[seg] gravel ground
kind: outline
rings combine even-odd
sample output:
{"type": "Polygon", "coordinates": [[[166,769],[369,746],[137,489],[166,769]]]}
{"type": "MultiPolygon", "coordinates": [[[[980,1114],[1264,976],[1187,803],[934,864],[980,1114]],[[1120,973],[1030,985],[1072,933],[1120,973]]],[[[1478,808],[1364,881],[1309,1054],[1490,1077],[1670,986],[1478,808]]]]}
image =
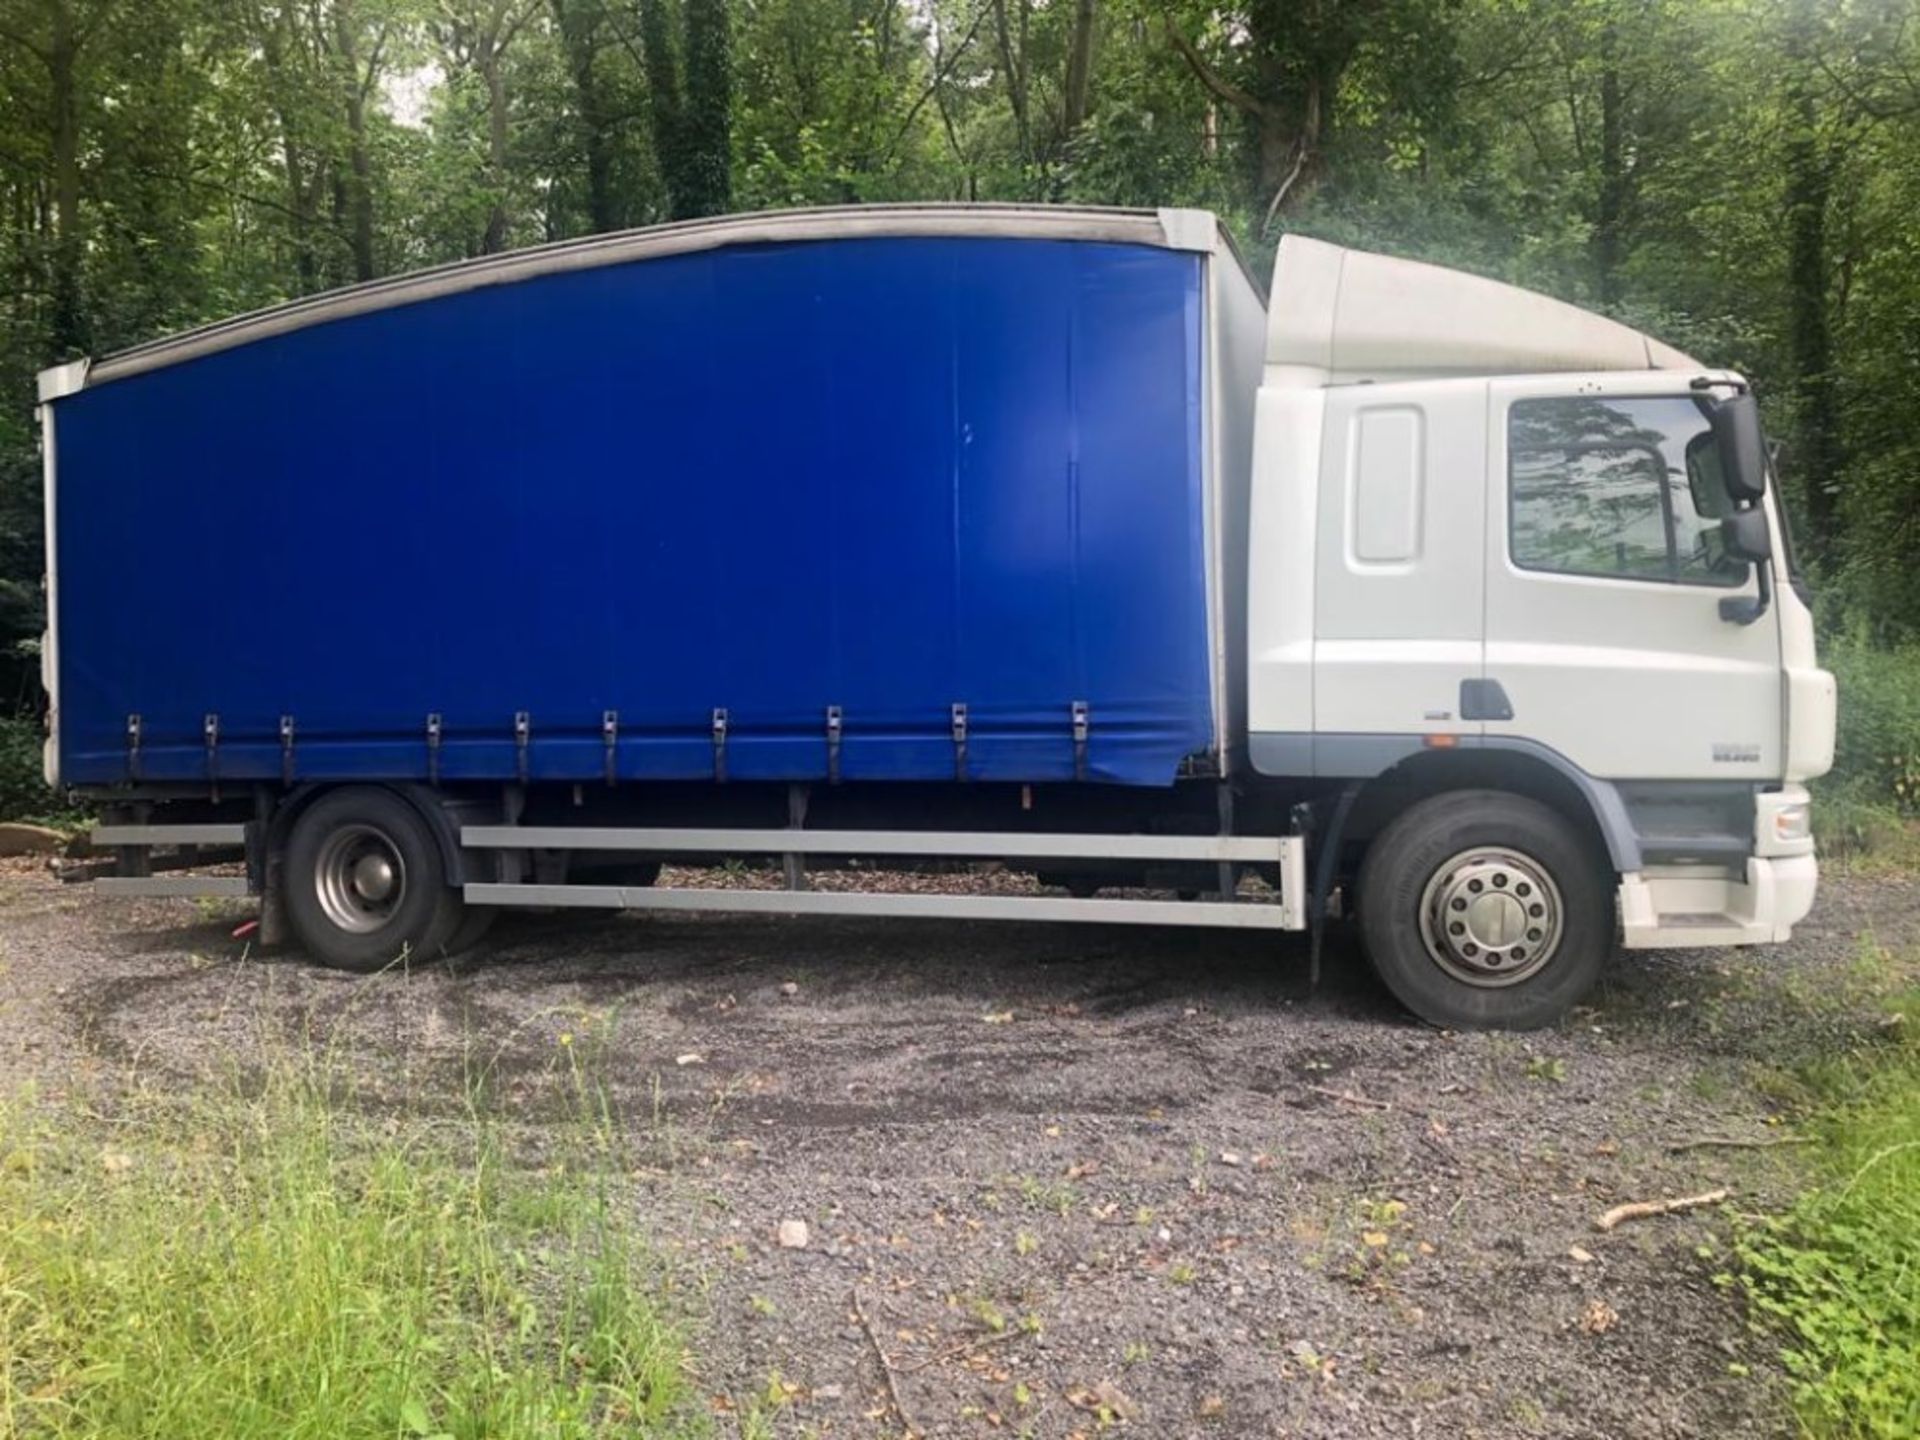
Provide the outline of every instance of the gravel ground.
{"type": "Polygon", "coordinates": [[[772,1434],[846,1437],[1011,1435],[1288,1436],[1740,1436],[1788,1433],[1777,1372],[1722,1286],[1726,1212],[1703,1211],[1594,1232],[1592,1220],[1613,1203],[1733,1186],[1737,1207],[1767,1209],[1793,1193],[1791,1149],[1667,1148],[1685,1140],[1768,1135],[1767,1078],[1797,1058],[1871,1033],[1871,994],[1887,977],[1868,940],[1906,954],[1920,939],[1920,887],[1890,879],[1838,877],[1790,947],[1618,958],[1596,1001],[1559,1029],[1527,1037],[1436,1033],[1406,1021],[1336,931],[1321,987],[1309,989],[1302,942],[1201,932],[731,917],[510,917],[466,969],[356,979],[245,952],[230,909],[97,899],[13,862],[0,877],[0,1091],[32,1083],[43,1098],[130,1077],[181,1087],[252,1064],[265,1037],[327,1047],[364,1076],[371,1102],[445,1125],[463,1123],[477,1076],[529,1146],[567,1105],[573,1056],[607,1082],[634,1158],[635,1200],[692,1310],[698,1375],[725,1432],[776,1400],[772,1434]],[[807,1225],[805,1248],[781,1247],[781,1221],[807,1225]]]}

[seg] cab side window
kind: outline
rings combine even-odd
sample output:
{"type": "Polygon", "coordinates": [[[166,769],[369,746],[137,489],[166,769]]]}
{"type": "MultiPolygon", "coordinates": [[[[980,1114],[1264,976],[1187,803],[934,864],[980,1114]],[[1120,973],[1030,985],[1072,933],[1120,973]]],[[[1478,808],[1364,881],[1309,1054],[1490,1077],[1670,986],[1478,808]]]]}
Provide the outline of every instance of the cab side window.
{"type": "Polygon", "coordinates": [[[1723,552],[1718,521],[1731,510],[1707,416],[1693,400],[1681,397],[1626,399],[1558,397],[1515,401],[1509,416],[1510,554],[1521,568],[1571,575],[1730,587],[1746,582],[1749,567],[1723,552]]]}

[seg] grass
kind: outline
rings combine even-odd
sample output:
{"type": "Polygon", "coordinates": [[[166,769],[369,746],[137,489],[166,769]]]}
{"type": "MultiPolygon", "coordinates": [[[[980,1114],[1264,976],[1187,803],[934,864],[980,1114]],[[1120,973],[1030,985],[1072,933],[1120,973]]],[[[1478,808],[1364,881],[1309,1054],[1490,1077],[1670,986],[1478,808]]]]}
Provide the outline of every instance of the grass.
{"type": "Polygon", "coordinates": [[[1757,1314],[1777,1329],[1805,1433],[1826,1440],[1885,1440],[1920,1435],[1920,990],[1895,998],[1883,1039],[1798,1071],[1791,1082],[1801,1128],[1817,1142],[1810,1148],[1816,1181],[1786,1214],[1745,1227],[1739,1242],[1743,1279],[1757,1314]]]}
{"type": "Polygon", "coordinates": [[[1840,694],[1834,772],[1814,784],[1814,817],[1822,853],[1829,856],[1905,869],[1920,869],[1920,647],[1876,649],[1857,637],[1838,635],[1822,644],[1822,660],[1835,674],[1840,694]]]}
{"type": "Polygon", "coordinates": [[[192,1098],[139,1095],[110,1121],[15,1102],[0,1112],[0,1437],[328,1437],[442,1437],[453,1440],[640,1435],[662,1439],[707,1433],[694,1415],[681,1343],[643,1246],[616,1195],[618,1147],[572,1054],[581,1118],[545,1133],[548,1160],[536,1171],[510,1162],[497,1128],[480,1115],[452,1136],[373,1119],[340,1100],[340,1077],[324,1064],[290,1061],[192,1098]]]}

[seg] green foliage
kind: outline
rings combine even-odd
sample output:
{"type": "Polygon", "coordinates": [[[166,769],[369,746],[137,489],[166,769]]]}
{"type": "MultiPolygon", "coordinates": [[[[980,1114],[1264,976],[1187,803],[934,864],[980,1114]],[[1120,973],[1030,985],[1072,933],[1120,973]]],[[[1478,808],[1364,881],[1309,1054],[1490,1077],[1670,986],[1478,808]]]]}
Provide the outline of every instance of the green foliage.
{"type": "Polygon", "coordinates": [[[43,777],[42,730],[37,720],[21,716],[0,716],[0,821],[43,816],[57,807],[57,796],[47,788],[43,777]]]}
{"type": "Polygon", "coordinates": [[[16,1104],[0,1112],[0,1423],[6,1434],[132,1440],[136,1437],[367,1437],[588,1437],[623,1432],[670,1438],[707,1433],[692,1407],[678,1333],[664,1317],[647,1258],[611,1189],[620,1179],[587,1086],[578,1119],[556,1127],[542,1172],[516,1170],[491,1124],[478,1123],[469,1142],[364,1118],[336,1102],[349,1077],[281,1057],[260,1077],[198,1099],[142,1094],[113,1128],[16,1104]]]}
{"type": "Polygon", "coordinates": [[[1883,866],[1920,870],[1920,644],[1909,642],[1893,648],[1878,648],[1867,639],[1864,621],[1826,639],[1821,662],[1834,672],[1839,690],[1838,725],[1834,771],[1820,783],[1813,815],[1822,852],[1883,866]]]}
{"type": "Polygon", "coordinates": [[[1876,649],[1855,633],[1833,637],[1823,650],[1823,662],[1835,673],[1840,692],[1839,720],[1833,788],[1857,803],[1875,806],[1905,817],[1920,816],[1920,647],[1912,644],[1893,650],[1876,649]]]}
{"type": "Polygon", "coordinates": [[[1920,994],[1911,994],[1895,1007],[1890,1040],[1802,1076],[1809,1112],[1804,1123],[1817,1138],[1821,1181],[1783,1216],[1749,1226],[1740,1238],[1743,1279],[1756,1311],[1779,1330],[1796,1400],[1808,1434],[1840,1440],[1894,1440],[1920,1433],[1920,1268],[1915,1263],[1915,1236],[1920,1233],[1920,994]]]}

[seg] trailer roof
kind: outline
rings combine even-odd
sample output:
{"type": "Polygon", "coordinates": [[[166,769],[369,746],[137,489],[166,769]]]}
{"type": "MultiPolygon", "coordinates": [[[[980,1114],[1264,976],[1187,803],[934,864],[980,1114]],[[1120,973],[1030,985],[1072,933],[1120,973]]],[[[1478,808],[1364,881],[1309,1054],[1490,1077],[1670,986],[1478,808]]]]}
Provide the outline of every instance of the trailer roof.
{"type": "Polygon", "coordinates": [[[466,291],[548,275],[744,244],[910,236],[964,236],[1097,241],[1231,255],[1257,294],[1264,295],[1214,214],[1198,210],[957,203],[866,205],[780,210],[671,223],[523,249],[402,274],[303,298],[152,341],[93,362],[77,362],[41,372],[40,398],[47,401],[89,385],[112,381],[306,327],[466,291]]]}

